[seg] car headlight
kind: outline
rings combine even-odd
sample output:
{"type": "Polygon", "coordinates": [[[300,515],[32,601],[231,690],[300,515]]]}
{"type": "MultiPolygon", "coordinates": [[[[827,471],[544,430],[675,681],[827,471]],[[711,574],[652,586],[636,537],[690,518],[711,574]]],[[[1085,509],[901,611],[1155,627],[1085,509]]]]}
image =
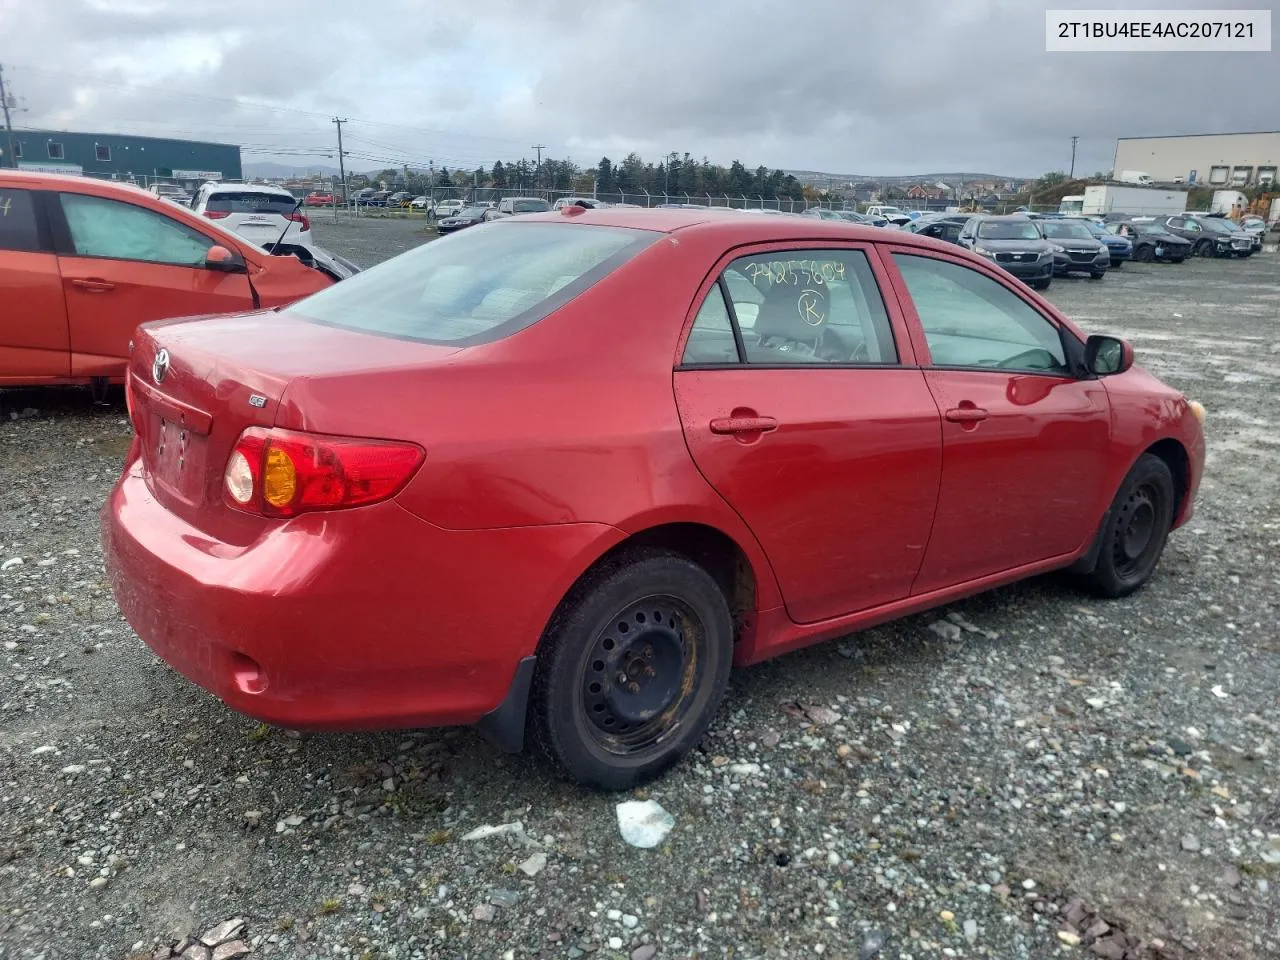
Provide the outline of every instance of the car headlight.
{"type": "Polygon", "coordinates": [[[1065,253],[1066,249],[1062,246],[1057,244],[1051,244],[1052,252],[1057,253],[1065,253]]]}
{"type": "Polygon", "coordinates": [[[986,248],[976,244],[972,249],[975,253],[985,256],[992,256],[995,254],[986,248]]]}
{"type": "Polygon", "coordinates": [[[1188,404],[1189,408],[1198,421],[1203,425],[1206,415],[1205,407],[1197,401],[1191,400],[1188,404]]]}

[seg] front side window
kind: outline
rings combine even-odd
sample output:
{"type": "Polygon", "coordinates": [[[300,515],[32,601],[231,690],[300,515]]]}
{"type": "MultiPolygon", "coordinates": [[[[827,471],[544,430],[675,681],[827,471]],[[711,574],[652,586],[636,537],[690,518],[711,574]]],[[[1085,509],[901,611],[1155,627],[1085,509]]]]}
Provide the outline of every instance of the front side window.
{"type": "MultiPolygon", "coordinates": [[[[775,365],[826,363],[861,364],[896,364],[898,356],[886,310],[867,257],[862,251],[842,249],[806,249],[748,256],[733,261],[720,277],[731,304],[730,322],[736,321],[747,363],[775,365]]],[[[722,357],[712,358],[712,354],[723,349],[724,328],[714,304],[718,292],[715,287],[707,298],[714,313],[703,316],[709,307],[705,301],[691,333],[685,362],[727,362],[722,357]]]]}
{"type": "Polygon", "coordinates": [[[513,220],[483,224],[415,248],[299,302],[290,310],[306,319],[358,331],[433,343],[461,346],[501,339],[542,319],[637,254],[661,235],[651,231],[572,224],[543,223],[513,220]]]}
{"type": "Polygon", "coordinates": [[[109,146],[97,145],[95,147],[95,157],[98,162],[110,162],[111,158],[111,151],[109,146]]]}
{"type": "Polygon", "coordinates": [[[29,191],[5,188],[0,188],[0,250],[27,252],[38,252],[40,248],[37,221],[32,197],[29,191]]]}
{"type": "Polygon", "coordinates": [[[995,368],[1066,375],[1069,371],[1058,327],[1000,283],[974,269],[956,263],[917,255],[897,253],[893,255],[915,307],[935,366],[995,368]]]}
{"type": "Polygon", "coordinates": [[[180,222],[145,208],[125,202],[88,195],[63,193],[59,197],[77,255],[185,266],[202,266],[214,240],[180,222]]]}
{"type": "Polygon", "coordinates": [[[47,143],[47,153],[49,159],[60,160],[64,160],[64,149],[62,143],[51,141],[47,143]]]}

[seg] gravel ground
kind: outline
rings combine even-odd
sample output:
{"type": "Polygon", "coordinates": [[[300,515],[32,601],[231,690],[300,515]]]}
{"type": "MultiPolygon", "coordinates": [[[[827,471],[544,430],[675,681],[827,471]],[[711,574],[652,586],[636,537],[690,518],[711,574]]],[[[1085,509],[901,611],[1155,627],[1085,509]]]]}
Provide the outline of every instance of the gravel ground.
{"type": "MultiPolygon", "coordinates": [[[[1045,577],[736,673],[722,712],[699,752],[650,789],[630,798],[592,794],[554,780],[534,758],[501,756],[469,731],[299,736],[238,717],[154,659],[118,616],[106,587],[97,544],[96,511],[115,476],[129,433],[122,405],[94,407],[80,391],[0,391],[0,958],[165,958],[175,943],[187,957],[518,958],[782,958],[1086,957],[1248,958],[1280,955],[1280,589],[1280,450],[1277,256],[1240,261],[1127,266],[1101,281],[1055,281],[1050,297],[1089,328],[1130,336],[1142,361],[1209,408],[1209,464],[1195,519],[1172,539],[1153,583],[1124,602],[1088,599],[1061,577],[1045,577]],[[656,849],[635,849],[621,840],[613,806],[621,799],[656,799],[675,819],[675,828],[656,849]],[[465,839],[478,826],[520,823],[489,838],[465,839]],[[204,933],[216,952],[186,938],[204,933]]],[[[416,224],[365,221],[315,227],[321,243],[366,265],[424,238],[416,224]]]]}

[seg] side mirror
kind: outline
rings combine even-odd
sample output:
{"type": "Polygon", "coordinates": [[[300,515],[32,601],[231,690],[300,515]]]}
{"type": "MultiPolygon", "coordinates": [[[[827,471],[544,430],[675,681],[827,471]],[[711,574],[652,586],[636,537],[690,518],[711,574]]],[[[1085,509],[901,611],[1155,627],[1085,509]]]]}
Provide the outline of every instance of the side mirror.
{"type": "Polygon", "coordinates": [[[220,245],[216,244],[209,248],[206,254],[205,268],[214,271],[228,273],[248,273],[247,266],[245,260],[239,253],[220,245]]]}
{"type": "Polygon", "coordinates": [[[1119,338],[1105,335],[1091,335],[1086,342],[1085,351],[1085,364],[1089,372],[1097,376],[1111,375],[1125,372],[1132,367],[1134,360],[1134,349],[1125,341],[1119,338]]]}

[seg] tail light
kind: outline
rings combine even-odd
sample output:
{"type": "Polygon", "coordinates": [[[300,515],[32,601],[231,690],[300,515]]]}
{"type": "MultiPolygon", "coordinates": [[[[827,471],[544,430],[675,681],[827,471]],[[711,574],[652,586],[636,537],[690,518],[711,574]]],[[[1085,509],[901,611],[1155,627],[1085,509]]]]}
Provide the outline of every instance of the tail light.
{"type": "Polygon", "coordinates": [[[225,211],[206,209],[204,212],[204,216],[209,219],[221,219],[229,216],[229,211],[225,211]]]}
{"type": "Polygon", "coordinates": [[[284,518],[311,511],[341,509],[384,501],[400,491],[420,466],[426,454],[416,444],[330,436],[256,427],[244,430],[231,454],[224,475],[224,492],[228,504],[237,509],[270,517],[284,518]]]}
{"type": "Polygon", "coordinates": [[[310,228],[309,218],[296,210],[288,216],[289,221],[300,223],[302,232],[308,231],[310,228]]]}

